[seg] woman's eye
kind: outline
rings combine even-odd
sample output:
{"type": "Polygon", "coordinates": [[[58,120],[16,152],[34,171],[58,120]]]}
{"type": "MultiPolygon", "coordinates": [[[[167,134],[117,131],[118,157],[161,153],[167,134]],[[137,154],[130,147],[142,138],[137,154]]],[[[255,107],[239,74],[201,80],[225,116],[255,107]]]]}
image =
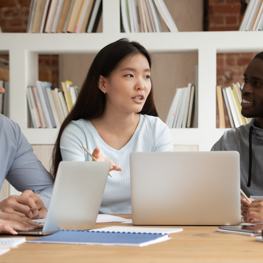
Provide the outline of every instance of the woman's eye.
{"type": "Polygon", "coordinates": [[[131,74],[126,74],[125,76],[130,78],[134,76],[131,74]]]}
{"type": "Polygon", "coordinates": [[[152,77],[150,75],[146,75],[145,77],[146,79],[150,79],[152,77]]]}

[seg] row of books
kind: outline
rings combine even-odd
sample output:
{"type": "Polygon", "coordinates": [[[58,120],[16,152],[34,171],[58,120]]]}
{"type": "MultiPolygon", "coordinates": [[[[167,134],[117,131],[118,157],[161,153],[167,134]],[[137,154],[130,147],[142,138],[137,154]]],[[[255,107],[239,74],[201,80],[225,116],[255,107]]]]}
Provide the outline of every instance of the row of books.
{"type": "Polygon", "coordinates": [[[188,128],[193,127],[194,117],[194,103],[195,99],[194,99],[196,92],[196,88],[194,84],[189,83],[187,87],[181,88],[177,88],[167,117],[166,123],[169,128],[188,128]]]}
{"type": "Polygon", "coordinates": [[[263,30],[263,0],[250,0],[250,1],[246,9],[246,11],[239,29],[241,31],[254,31],[263,30]]]}
{"type": "Polygon", "coordinates": [[[163,0],[121,0],[121,13],[122,25],[124,32],[128,33],[133,32],[162,32],[161,23],[161,17],[170,31],[173,32],[179,32],[163,0]]]}
{"type": "Polygon", "coordinates": [[[29,107],[32,123],[32,128],[59,128],[67,115],[71,110],[75,102],[78,95],[78,87],[72,85],[71,81],[62,82],[62,90],[57,88],[52,88],[50,82],[45,82],[37,81],[37,86],[27,86],[27,99],[29,107]]]}
{"type": "Polygon", "coordinates": [[[219,127],[222,128],[232,128],[241,126],[250,122],[250,118],[245,118],[241,113],[241,100],[242,102],[241,88],[239,83],[235,83],[229,87],[225,87],[217,86],[216,91],[217,97],[217,101],[219,116],[219,127]]]}
{"type": "Polygon", "coordinates": [[[86,33],[96,32],[102,12],[102,0],[31,0],[27,29],[27,33],[81,33],[88,32],[86,33]]]}
{"type": "Polygon", "coordinates": [[[4,81],[0,80],[0,86],[1,86],[5,89],[5,93],[4,94],[0,94],[0,114],[2,114],[8,117],[9,117],[9,81],[4,81]]]}

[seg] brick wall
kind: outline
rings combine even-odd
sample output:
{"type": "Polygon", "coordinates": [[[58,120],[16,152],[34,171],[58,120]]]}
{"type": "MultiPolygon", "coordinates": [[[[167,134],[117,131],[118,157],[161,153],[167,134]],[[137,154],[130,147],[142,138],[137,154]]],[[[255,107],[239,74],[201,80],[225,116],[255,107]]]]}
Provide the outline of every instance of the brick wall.
{"type": "MultiPolygon", "coordinates": [[[[243,18],[243,14],[246,7],[246,1],[242,0],[208,0],[208,31],[238,31],[243,18]]],[[[243,74],[247,66],[256,53],[218,53],[217,56],[217,85],[228,86],[235,82],[243,83],[243,74]]]]}
{"type": "MultiPolygon", "coordinates": [[[[31,0],[0,0],[0,25],[3,32],[8,32],[25,33],[27,28],[28,17],[30,4],[31,0]]],[[[58,55],[39,55],[39,69],[42,70],[47,69],[51,70],[52,74],[52,83],[55,87],[59,85],[59,80],[58,55]]],[[[0,55],[0,58],[4,59],[8,60],[8,55],[0,55]]],[[[7,67],[5,63],[1,62],[2,60],[0,59],[0,66],[7,67]]]]}

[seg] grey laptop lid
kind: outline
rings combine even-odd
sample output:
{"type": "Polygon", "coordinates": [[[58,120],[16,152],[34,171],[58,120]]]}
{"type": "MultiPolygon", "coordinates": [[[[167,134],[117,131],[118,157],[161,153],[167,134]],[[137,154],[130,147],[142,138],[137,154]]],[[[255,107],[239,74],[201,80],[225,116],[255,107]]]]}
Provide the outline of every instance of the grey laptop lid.
{"type": "Polygon", "coordinates": [[[45,235],[56,232],[62,229],[67,230],[77,230],[90,229],[94,228],[102,199],[110,167],[110,162],[76,162],[62,161],[59,165],[51,200],[44,226],[42,230],[26,231],[28,232],[19,231],[19,234],[24,235],[45,235]]]}
{"type": "Polygon", "coordinates": [[[239,224],[241,216],[240,199],[240,177],[239,152],[177,152],[157,153],[159,152],[145,153],[140,152],[130,154],[131,184],[131,192],[132,220],[135,225],[214,225],[239,224]]]}

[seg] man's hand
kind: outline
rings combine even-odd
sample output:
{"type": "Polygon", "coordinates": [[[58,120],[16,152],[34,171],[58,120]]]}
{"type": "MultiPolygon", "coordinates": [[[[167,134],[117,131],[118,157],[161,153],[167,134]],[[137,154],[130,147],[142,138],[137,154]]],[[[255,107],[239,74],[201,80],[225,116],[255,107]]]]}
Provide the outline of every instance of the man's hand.
{"type": "Polygon", "coordinates": [[[104,157],[100,151],[100,148],[98,147],[97,146],[94,150],[92,155],[98,160],[96,161],[107,161],[111,162],[110,171],[114,170],[117,171],[123,171],[123,169],[116,165],[113,161],[109,159],[104,157]]]}
{"type": "Polygon", "coordinates": [[[43,218],[45,217],[47,212],[43,202],[40,198],[39,195],[34,193],[30,190],[25,190],[20,196],[14,195],[11,196],[1,202],[0,203],[0,210],[7,213],[14,214],[21,217],[27,217],[31,219],[36,219],[43,218]]]}
{"type": "Polygon", "coordinates": [[[12,234],[16,234],[18,233],[14,230],[19,230],[26,231],[31,230],[37,228],[42,228],[42,226],[35,223],[26,217],[22,218],[21,217],[14,214],[9,214],[2,212],[0,212],[0,232],[2,231],[6,231],[11,233],[12,234]]]}
{"type": "Polygon", "coordinates": [[[245,222],[254,223],[256,223],[263,222],[263,199],[259,199],[257,200],[253,200],[251,204],[249,205],[247,209],[246,216],[244,218],[245,222]]]}

